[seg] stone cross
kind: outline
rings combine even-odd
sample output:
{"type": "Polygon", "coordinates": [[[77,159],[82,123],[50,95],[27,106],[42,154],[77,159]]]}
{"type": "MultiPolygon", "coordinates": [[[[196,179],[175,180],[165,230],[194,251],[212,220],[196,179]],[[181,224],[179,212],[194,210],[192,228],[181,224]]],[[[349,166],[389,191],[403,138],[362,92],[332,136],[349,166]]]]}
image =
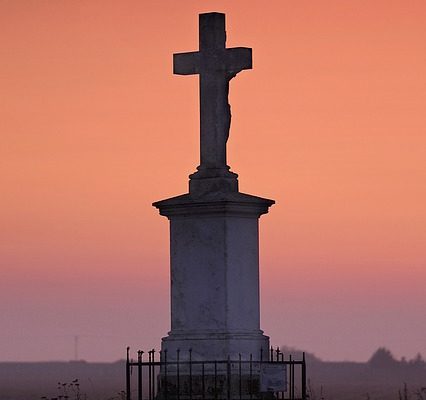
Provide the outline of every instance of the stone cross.
{"type": "Polygon", "coordinates": [[[200,160],[199,173],[208,176],[222,175],[224,171],[229,169],[226,159],[226,144],[229,134],[231,115],[228,101],[229,81],[238,73],[243,70],[252,68],[252,52],[250,48],[241,47],[231,48],[226,48],[225,14],[220,13],[199,14],[199,51],[174,54],[174,73],[184,75],[199,74],[200,100],[200,160]]]}

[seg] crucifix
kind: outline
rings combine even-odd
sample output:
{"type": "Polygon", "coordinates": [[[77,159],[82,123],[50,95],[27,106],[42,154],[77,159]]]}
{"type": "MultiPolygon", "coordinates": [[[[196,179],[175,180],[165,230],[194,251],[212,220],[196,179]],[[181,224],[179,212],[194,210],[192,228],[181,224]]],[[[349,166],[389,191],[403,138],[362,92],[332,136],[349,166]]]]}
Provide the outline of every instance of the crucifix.
{"type": "Polygon", "coordinates": [[[225,14],[218,13],[199,14],[199,51],[174,54],[174,74],[185,75],[198,74],[200,91],[200,166],[196,169],[203,175],[211,177],[221,175],[229,170],[226,159],[226,144],[229,134],[231,118],[230,106],[228,101],[229,87],[230,80],[243,70],[252,68],[252,53],[251,48],[240,47],[232,48],[226,48],[225,14]]]}

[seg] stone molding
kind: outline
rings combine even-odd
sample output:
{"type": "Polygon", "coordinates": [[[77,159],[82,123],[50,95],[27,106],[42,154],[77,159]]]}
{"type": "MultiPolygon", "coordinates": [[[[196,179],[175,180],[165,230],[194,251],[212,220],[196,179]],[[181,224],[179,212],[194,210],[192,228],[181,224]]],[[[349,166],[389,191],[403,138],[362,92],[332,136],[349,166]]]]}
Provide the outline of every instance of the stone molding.
{"type": "Polygon", "coordinates": [[[222,193],[215,195],[208,195],[201,197],[195,197],[189,193],[153,203],[153,206],[159,209],[160,214],[169,218],[171,217],[228,216],[256,218],[263,214],[266,214],[275,201],[268,199],[238,192],[222,193]]]}

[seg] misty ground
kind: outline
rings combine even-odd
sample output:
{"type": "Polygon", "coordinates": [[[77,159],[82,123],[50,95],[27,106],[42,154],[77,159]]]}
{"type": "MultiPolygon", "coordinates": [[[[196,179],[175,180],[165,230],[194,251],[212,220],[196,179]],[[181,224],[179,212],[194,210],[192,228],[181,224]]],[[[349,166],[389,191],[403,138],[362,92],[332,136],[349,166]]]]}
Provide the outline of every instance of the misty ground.
{"type": "MultiPolygon", "coordinates": [[[[419,356],[412,360],[395,360],[389,351],[382,348],[377,351],[367,363],[345,362],[324,362],[311,354],[307,354],[308,388],[311,400],[348,400],[357,399],[372,400],[377,399],[426,400],[426,362],[419,356]]],[[[0,400],[25,400],[40,399],[44,396],[48,398],[57,398],[64,393],[64,384],[68,384],[77,379],[82,399],[93,400],[122,399],[125,386],[125,361],[119,361],[112,363],[89,363],[84,361],[50,362],[30,363],[6,362],[0,363],[0,400]]],[[[76,398],[76,386],[68,386],[68,395],[70,399],[76,398]]],[[[300,352],[293,349],[291,353],[300,358],[300,352]]],[[[290,349],[283,348],[284,352],[288,354],[290,349]]]]}

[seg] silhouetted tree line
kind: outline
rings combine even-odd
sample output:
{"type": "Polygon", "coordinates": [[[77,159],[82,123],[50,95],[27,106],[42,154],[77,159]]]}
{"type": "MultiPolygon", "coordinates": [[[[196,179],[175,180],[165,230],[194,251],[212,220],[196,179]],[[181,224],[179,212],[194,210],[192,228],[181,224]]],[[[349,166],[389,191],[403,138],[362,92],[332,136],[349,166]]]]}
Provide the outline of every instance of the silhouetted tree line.
{"type": "MultiPolygon", "coordinates": [[[[395,358],[391,351],[385,347],[379,347],[373,354],[367,362],[368,366],[380,368],[382,367],[386,368],[391,367],[403,367],[426,368],[426,359],[425,361],[420,353],[419,353],[412,359],[407,360],[404,356],[399,360],[395,358]]],[[[302,358],[302,351],[298,349],[291,347],[283,346],[279,349],[285,354],[290,354],[296,358],[302,358]]],[[[316,363],[324,363],[325,361],[318,357],[313,353],[305,352],[306,359],[309,364],[316,363]]]]}
{"type": "Polygon", "coordinates": [[[379,368],[400,367],[426,368],[426,362],[423,358],[419,352],[413,359],[408,360],[403,356],[401,360],[397,360],[393,355],[390,350],[384,347],[381,347],[375,352],[369,360],[368,363],[370,366],[379,368]]]}

